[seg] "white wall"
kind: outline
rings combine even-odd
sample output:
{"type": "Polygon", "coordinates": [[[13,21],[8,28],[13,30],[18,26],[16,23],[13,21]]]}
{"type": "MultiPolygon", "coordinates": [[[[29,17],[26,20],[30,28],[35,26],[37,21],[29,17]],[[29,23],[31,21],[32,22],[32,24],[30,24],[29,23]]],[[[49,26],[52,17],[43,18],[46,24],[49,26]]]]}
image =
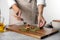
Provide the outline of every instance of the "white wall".
{"type": "Polygon", "coordinates": [[[60,0],[46,0],[46,6],[44,10],[44,16],[47,21],[47,23],[48,23],[54,19],[60,20],[60,0]]]}
{"type": "Polygon", "coordinates": [[[8,25],[9,23],[9,11],[8,6],[6,0],[0,0],[0,5],[2,16],[3,16],[5,20],[4,23],[8,25]]]}
{"type": "MultiPolygon", "coordinates": [[[[44,16],[47,22],[48,23],[54,19],[58,19],[59,21],[60,17],[60,0],[46,0],[46,6],[44,10],[44,16]]],[[[2,13],[5,18],[5,23],[8,24],[9,23],[8,19],[9,21],[9,11],[7,3],[5,0],[0,0],[2,13]]]]}

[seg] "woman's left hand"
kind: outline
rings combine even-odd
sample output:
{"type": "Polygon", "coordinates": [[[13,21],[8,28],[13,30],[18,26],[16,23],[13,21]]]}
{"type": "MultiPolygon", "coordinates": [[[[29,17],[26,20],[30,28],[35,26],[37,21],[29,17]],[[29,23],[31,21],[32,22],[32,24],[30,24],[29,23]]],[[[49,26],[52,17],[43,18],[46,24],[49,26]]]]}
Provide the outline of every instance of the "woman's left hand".
{"type": "Polygon", "coordinates": [[[46,23],[46,22],[43,16],[38,16],[38,27],[43,27],[46,23]]]}

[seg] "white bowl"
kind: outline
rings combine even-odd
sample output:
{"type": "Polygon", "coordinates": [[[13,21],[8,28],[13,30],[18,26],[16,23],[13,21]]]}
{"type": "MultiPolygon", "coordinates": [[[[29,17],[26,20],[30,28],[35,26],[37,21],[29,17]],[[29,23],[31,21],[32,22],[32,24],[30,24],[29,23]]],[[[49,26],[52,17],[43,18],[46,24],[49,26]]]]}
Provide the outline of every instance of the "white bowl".
{"type": "Polygon", "coordinates": [[[53,20],[52,23],[53,28],[58,29],[60,29],[60,20],[53,20]]]}

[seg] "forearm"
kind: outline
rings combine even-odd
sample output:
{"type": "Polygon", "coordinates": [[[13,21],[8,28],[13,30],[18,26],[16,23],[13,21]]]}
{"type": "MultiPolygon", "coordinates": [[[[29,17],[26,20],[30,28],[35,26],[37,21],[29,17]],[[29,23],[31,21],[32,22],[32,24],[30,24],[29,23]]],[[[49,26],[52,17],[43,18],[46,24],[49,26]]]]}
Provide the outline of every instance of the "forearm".
{"type": "Polygon", "coordinates": [[[38,25],[39,27],[43,27],[45,24],[46,23],[44,17],[43,18],[43,13],[44,5],[39,5],[38,8],[38,25]]]}
{"type": "Polygon", "coordinates": [[[19,11],[21,11],[17,5],[18,4],[14,4],[13,6],[12,4],[11,10],[12,8],[15,12],[16,13],[19,11]]]}
{"type": "Polygon", "coordinates": [[[12,5],[11,9],[14,9],[12,10],[16,11],[16,9],[18,9],[17,5],[15,4],[13,5],[12,5]]]}
{"type": "Polygon", "coordinates": [[[11,10],[12,8],[14,12],[15,12],[13,16],[17,18],[19,21],[21,17],[21,11],[17,5],[18,4],[14,4],[13,6],[12,4],[11,10]]]}
{"type": "Polygon", "coordinates": [[[44,5],[38,5],[38,16],[42,16],[43,14],[44,5]]]}

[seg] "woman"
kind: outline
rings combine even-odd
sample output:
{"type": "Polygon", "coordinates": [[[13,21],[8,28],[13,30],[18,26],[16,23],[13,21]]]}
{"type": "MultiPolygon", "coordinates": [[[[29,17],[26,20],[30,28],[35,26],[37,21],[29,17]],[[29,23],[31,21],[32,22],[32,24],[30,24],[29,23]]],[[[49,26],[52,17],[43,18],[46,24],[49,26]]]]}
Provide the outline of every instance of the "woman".
{"type": "MultiPolygon", "coordinates": [[[[22,24],[21,23],[21,18],[23,18],[25,22],[27,22],[29,24],[35,24],[36,21],[38,21],[38,25],[39,27],[43,27],[45,24],[46,23],[44,18],[43,15],[43,11],[45,3],[45,1],[43,0],[7,0],[8,4],[10,9],[14,9],[12,10],[16,13],[11,13],[15,15],[13,16],[18,19],[15,19],[16,22],[22,24]],[[38,16],[37,19],[39,20],[36,20],[36,17],[37,16],[38,16]],[[37,15],[37,14],[38,14],[39,15],[37,15]],[[17,20],[18,21],[16,21],[16,20],[17,20]]],[[[15,22],[12,24],[17,24],[15,22]]],[[[12,15],[11,14],[11,16],[12,16],[12,15]]],[[[12,17],[12,19],[13,19],[13,18],[12,17]]]]}

